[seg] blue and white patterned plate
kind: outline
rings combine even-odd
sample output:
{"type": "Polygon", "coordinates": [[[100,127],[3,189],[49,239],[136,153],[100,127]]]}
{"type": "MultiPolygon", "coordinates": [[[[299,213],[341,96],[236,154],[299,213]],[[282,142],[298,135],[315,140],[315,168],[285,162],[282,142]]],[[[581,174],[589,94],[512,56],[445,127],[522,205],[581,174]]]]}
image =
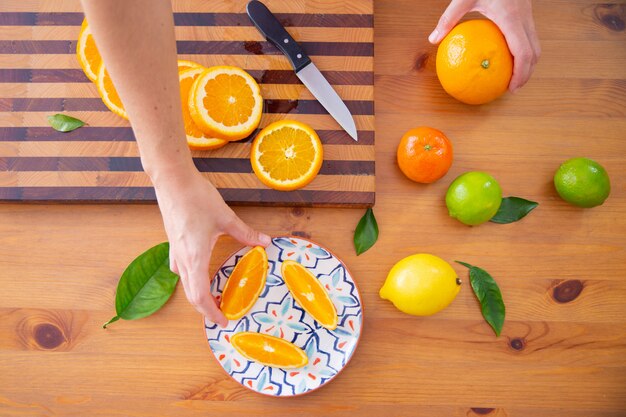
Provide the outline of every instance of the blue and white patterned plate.
{"type": "MultiPolygon", "coordinates": [[[[358,343],[362,326],[362,307],[360,295],[351,275],[343,263],[327,250],[308,240],[297,237],[276,237],[267,249],[269,265],[266,287],[252,309],[241,320],[231,321],[225,329],[205,320],[205,329],[209,344],[218,362],[231,377],[247,388],[265,395],[284,397],[305,394],[322,386],[334,378],[348,363],[358,343]],[[281,264],[286,259],[294,260],[306,266],[325,286],[337,310],[339,325],[332,332],[322,327],[295,302],[281,277],[281,264]],[[278,336],[302,348],[308,356],[308,365],[302,368],[286,370],[268,367],[244,358],[230,345],[230,336],[241,331],[257,332],[278,336]]],[[[229,258],[219,269],[212,282],[211,291],[218,298],[236,263],[250,248],[246,246],[229,258]]]]}

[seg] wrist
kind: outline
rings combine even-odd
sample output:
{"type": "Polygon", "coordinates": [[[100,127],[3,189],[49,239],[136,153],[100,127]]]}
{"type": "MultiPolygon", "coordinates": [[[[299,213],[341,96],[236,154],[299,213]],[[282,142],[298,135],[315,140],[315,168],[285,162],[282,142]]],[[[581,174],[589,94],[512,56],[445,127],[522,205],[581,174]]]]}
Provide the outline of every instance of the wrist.
{"type": "Polygon", "coordinates": [[[173,160],[170,158],[161,160],[145,162],[142,160],[146,174],[150,177],[151,181],[156,189],[161,189],[173,187],[179,187],[181,184],[188,183],[198,172],[191,158],[190,157],[173,160]]]}

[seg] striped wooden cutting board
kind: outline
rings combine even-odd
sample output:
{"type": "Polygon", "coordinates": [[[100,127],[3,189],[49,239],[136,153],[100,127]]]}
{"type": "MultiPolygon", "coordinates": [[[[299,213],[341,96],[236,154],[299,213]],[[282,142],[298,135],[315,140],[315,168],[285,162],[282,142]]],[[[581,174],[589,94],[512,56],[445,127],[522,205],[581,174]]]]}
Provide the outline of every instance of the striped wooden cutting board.
{"type": "MultiPolygon", "coordinates": [[[[324,206],[369,206],[374,204],[375,178],[373,76],[373,0],[268,0],[264,1],[302,46],[345,101],[354,116],[359,133],[359,142],[355,143],[302,85],[283,56],[256,31],[245,13],[246,1],[174,1],[178,58],[193,60],[206,66],[228,64],[243,67],[260,83],[265,104],[261,127],[280,119],[290,118],[307,123],[317,130],[324,145],[325,161],[317,178],[303,190],[280,192],[265,188],[254,175],[248,158],[252,137],[214,151],[193,151],[193,157],[197,167],[216,185],[227,202],[237,204],[324,206]]],[[[79,1],[5,0],[0,4],[0,201],[88,201],[114,202],[155,201],[154,189],[141,167],[137,148],[129,123],[110,112],[100,100],[95,87],[82,72],[75,56],[75,46],[83,16],[79,1]],[[48,126],[46,116],[63,111],[87,122],[88,126],[69,133],[58,133],[48,126]]]]}

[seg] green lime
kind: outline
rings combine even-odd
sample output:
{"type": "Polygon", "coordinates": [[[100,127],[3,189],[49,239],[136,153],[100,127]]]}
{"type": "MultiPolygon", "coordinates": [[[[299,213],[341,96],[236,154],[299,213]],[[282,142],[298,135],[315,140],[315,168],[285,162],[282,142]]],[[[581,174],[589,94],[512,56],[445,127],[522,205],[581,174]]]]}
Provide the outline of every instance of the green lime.
{"type": "Polygon", "coordinates": [[[455,179],[450,185],[446,194],[446,203],[450,216],[457,219],[467,225],[475,226],[488,221],[496,214],[500,206],[502,199],[502,192],[500,187],[496,180],[489,174],[482,172],[475,171],[463,174],[455,179]]]}
{"type": "Polygon", "coordinates": [[[599,163],[587,158],[573,158],[563,163],[556,172],[554,178],[554,184],[559,195],[566,201],[572,204],[580,207],[589,208],[603,204],[610,194],[610,182],[609,177],[605,169],[599,163]]]}

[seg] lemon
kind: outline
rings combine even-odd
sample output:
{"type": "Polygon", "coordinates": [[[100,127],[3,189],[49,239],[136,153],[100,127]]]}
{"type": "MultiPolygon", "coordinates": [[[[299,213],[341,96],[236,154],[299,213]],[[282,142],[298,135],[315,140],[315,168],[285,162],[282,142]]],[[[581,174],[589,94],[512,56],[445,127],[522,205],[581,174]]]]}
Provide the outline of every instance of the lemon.
{"type": "Polygon", "coordinates": [[[587,158],[573,158],[563,163],[556,172],[554,176],[554,181],[555,187],[559,195],[566,201],[574,205],[585,208],[589,208],[604,204],[610,193],[610,182],[609,177],[606,171],[599,163],[587,158]]]}
{"type": "Polygon", "coordinates": [[[399,261],[391,269],[379,293],[380,297],[390,301],[400,310],[408,314],[419,316],[426,316],[434,314],[446,308],[456,297],[460,289],[461,281],[452,267],[442,259],[430,254],[414,254],[399,261]]]}

